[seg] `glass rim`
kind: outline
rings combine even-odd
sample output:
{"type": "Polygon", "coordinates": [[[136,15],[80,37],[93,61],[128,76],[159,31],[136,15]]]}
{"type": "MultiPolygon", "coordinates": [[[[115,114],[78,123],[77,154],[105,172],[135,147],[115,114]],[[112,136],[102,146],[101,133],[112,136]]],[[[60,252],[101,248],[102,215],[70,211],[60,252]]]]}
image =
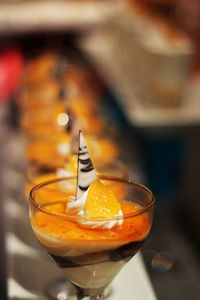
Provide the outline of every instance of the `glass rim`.
{"type": "Polygon", "coordinates": [[[44,206],[52,204],[64,203],[66,202],[60,200],[52,202],[48,202],[46,203],[41,205],[34,200],[34,198],[33,193],[41,188],[53,183],[55,183],[66,180],[70,180],[75,179],[76,181],[77,176],[69,176],[65,177],[53,178],[49,180],[47,180],[36,185],[30,190],[29,197],[29,204],[33,205],[37,210],[55,217],[57,217],[68,220],[75,221],[88,221],[93,222],[97,221],[99,222],[114,221],[126,219],[138,216],[144,213],[154,206],[155,202],[155,197],[152,191],[144,185],[130,180],[118,177],[103,175],[97,175],[97,178],[99,178],[103,180],[106,180],[118,182],[131,185],[139,188],[149,194],[150,198],[149,202],[143,207],[139,208],[134,212],[121,216],[105,217],[91,217],[75,215],[65,214],[50,211],[50,210],[44,208],[44,206]]]}

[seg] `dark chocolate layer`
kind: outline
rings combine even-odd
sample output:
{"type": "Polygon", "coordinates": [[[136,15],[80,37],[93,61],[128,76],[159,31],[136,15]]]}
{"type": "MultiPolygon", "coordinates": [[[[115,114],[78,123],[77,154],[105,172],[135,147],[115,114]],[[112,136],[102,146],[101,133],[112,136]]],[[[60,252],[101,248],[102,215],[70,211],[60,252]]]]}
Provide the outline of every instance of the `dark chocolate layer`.
{"type": "Polygon", "coordinates": [[[49,254],[54,261],[58,264],[60,268],[75,267],[86,266],[88,265],[110,261],[116,262],[121,260],[133,257],[141,247],[144,242],[144,240],[142,241],[132,242],[128,244],[122,246],[114,250],[109,251],[105,251],[78,256],[57,256],[50,253],[49,254]]]}

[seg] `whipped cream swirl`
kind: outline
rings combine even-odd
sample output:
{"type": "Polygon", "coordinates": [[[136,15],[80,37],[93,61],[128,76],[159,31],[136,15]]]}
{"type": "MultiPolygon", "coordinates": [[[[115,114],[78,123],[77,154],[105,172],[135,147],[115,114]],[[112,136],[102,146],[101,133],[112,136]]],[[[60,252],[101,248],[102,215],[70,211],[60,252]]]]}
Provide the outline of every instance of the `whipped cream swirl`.
{"type": "MultiPolygon", "coordinates": [[[[67,171],[69,170],[62,168],[58,168],[56,172],[56,176],[59,178],[66,177],[71,177],[75,175],[70,171],[67,171]]],[[[74,182],[70,180],[66,180],[68,181],[59,181],[58,183],[61,188],[68,188],[69,191],[73,192],[74,190],[74,182]]]]}
{"type": "MultiPolygon", "coordinates": [[[[90,218],[90,220],[84,219],[77,220],[80,224],[93,228],[111,229],[112,228],[115,226],[119,226],[122,225],[123,221],[123,219],[110,220],[100,221],[90,218]]],[[[67,207],[69,211],[70,210],[72,209],[75,210],[77,215],[83,217],[89,217],[87,214],[85,207],[86,207],[86,201],[89,189],[88,187],[88,190],[82,194],[82,196],[78,199],[76,201],[75,197],[71,197],[71,202],[69,202],[67,207]]],[[[120,211],[113,217],[123,217],[123,215],[122,210],[118,210],[120,211]]]]}
{"type": "Polygon", "coordinates": [[[70,171],[64,168],[60,168],[58,169],[57,169],[56,173],[57,177],[68,177],[69,176],[70,177],[75,175],[70,171]]]}

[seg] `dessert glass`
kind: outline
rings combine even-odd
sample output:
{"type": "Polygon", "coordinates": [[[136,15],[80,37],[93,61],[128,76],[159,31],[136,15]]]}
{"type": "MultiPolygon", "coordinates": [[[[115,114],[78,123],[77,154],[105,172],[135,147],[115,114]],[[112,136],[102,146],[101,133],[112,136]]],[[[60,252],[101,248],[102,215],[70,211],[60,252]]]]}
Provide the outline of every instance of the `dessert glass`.
{"type": "MultiPolygon", "coordinates": [[[[118,197],[123,211],[123,217],[99,218],[80,217],[75,214],[69,214],[66,210],[66,204],[76,192],[76,177],[65,177],[44,182],[36,186],[31,190],[29,199],[30,215],[30,222],[34,233],[39,242],[62,270],[67,278],[75,287],[77,291],[77,299],[85,299],[86,296],[90,299],[103,299],[103,295],[104,291],[121,269],[139,250],[146,239],[151,229],[155,199],[151,191],[147,188],[137,183],[132,183],[126,180],[113,177],[101,176],[97,176],[105,183],[109,183],[113,182],[124,187],[125,192],[122,197],[118,197]],[[104,228],[92,228],[82,224],[93,221],[99,223],[104,228]],[[49,196],[41,201],[41,192],[48,187],[49,190],[49,196]],[[120,222],[121,226],[115,226],[110,229],[103,225],[111,222],[120,222]],[[52,201],[50,195],[52,190],[54,200],[52,201]],[[58,192],[58,196],[56,200],[56,192],[58,192]]],[[[112,187],[111,183],[108,187],[112,187]]]]}

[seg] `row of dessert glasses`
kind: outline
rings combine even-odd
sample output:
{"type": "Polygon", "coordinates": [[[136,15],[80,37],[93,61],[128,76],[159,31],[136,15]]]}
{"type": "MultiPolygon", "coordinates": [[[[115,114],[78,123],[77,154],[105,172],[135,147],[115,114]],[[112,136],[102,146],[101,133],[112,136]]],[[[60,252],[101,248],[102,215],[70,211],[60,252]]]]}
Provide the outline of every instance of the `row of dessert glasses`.
{"type": "Polygon", "coordinates": [[[50,51],[46,51],[36,55],[27,61],[24,72],[21,88],[18,94],[17,100],[20,110],[20,127],[26,138],[26,146],[25,153],[30,167],[28,167],[27,178],[30,186],[55,176],[72,175],[76,174],[77,157],[72,140],[76,134],[75,127],[79,126],[83,131],[95,166],[98,172],[110,175],[117,175],[121,177],[127,177],[127,169],[125,165],[118,160],[119,147],[116,141],[117,132],[107,124],[102,115],[101,108],[102,87],[93,71],[89,67],[84,64],[77,64],[74,58],[66,56],[62,53],[50,51]]]}
{"type": "MultiPolygon", "coordinates": [[[[77,162],[76,143],[74,147],[72,141],[72,137],[76,132],[74,134],[74,127],[80,126],[86,134],[85,135],[91,155],[98,173],[123,177],[127,177],[127,167],[117,158],[119,151],[116,141],[116,131],[110,129],[103,118],[101,112],[101,87],[94,73],[88,66],[79,64],[60,53],[46,51],[38,54],[26,62],[21,87],[16,98],[20,111],[20,127],[26,139],[25,150],[28,166],[26,177],[26,183],[25,194],[28,199],[31,188],[36,185],[47,180],[59,177],[76,175],[77,171],[77,162]],[[71,123],[75,121],[75,126],[71,123]]],[[[57,291],[64,287],[66,290],[66,282],[62,280],[55,283],[55,288],[51,287],[48,291],[50,296],[57,298],[57,291]]],[[[124,193],[121,189],[122,185],[116,185],[111,181],[113,188],[120,194],[124,193]]],[[[44,198],[53,196],[46,191],[44,198]]]]}
{"type": "MultiPolygon", "coordinates": [[[[74,135],[74,119],[77,120],[85,134],[85,138],[97,173],[127,177],[127,169],[122,163],[116,160],[119,150],[114,140],[106,135],[107,127],[100,113],[100,90],[90,70],[82,66],[73,66],[68,60],[56,53],[43,53],[28,62],[25,69],[22,87],[18,97],[21,114],[20,126],[27,139],[26,150],[27,158],[31,166],[27,173],[27,181],[26,192],[27,196],[32,188],[29,199],[30,207],[30,221],[35,234],[41,244],[64,272],[69,280],[74,284],[78,292],[78,300],[88,296],[92,299],[103,299],[105,289],[125,264],[139,249],[149,233],[152,221],[154,199],[152,193],[144,187],[137,184],[130,183],[124,179],[104,177],[99,177],[93,186],[93,192],[90,192],[90,199],[93,198],[98,188],[97,205],[91,205],[94,209],[101,212],[101,208],[98,204],[99,199],[104,202],[104,198],[112,195],[113,202],[123,207],[123,219],[121,216],[101,217],[96,220],[87,217],[79,218],[75,215],[68,215],[66,208],[67,203],[75,193],[77,182],[75,177],[68,176],[77,174],[77,156],[76,149],[78,145],[76,135],[74,135]],[[97,222],[104,229],[79,227],[79,222],[97,222]],[[112,223],[120,225],[107,228],[103,225],[112,223]],[[100,178],[109,190],[105,188],[101,189],[100,178]],[[81,235],[77,240],[73,238],[79,230],[81,235]],[[68,232],[72,234],[72,238],[63,236],[68,232]],[[106,195],[101,195],[104,189],[106,195]],[[45,225],[47,232],[43,230],[45,225]]],[[[51,295],[56,299],[67,299],[67,294],[64,288],[54,295],[54,291],[51,287],[51,295]]]]}

